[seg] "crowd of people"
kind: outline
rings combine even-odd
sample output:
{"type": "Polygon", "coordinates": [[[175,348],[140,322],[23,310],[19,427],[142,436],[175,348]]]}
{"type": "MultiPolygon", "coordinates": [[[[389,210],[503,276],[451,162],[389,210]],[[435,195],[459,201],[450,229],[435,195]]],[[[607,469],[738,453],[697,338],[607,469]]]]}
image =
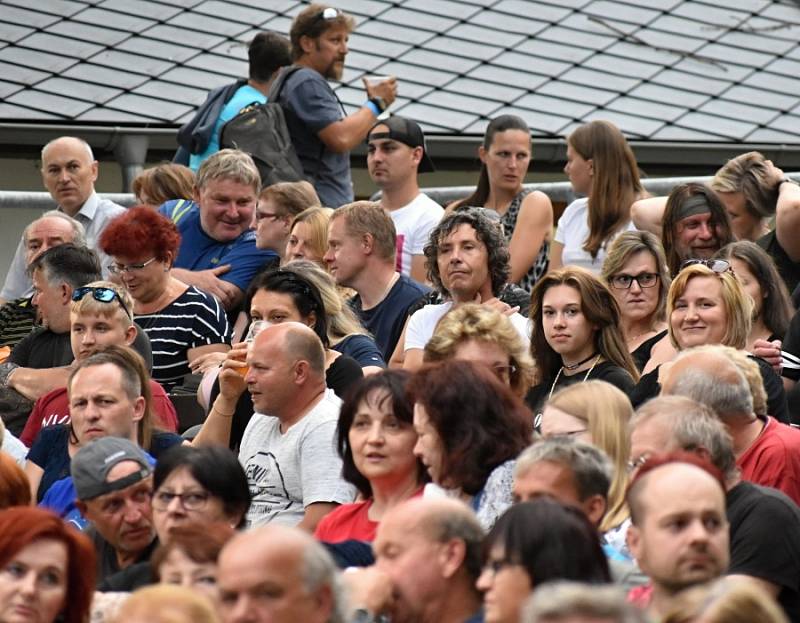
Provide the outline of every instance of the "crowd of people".
{"type": "Polygon", "coordinates": [[[250,77],[215,91],[179,136],[182,161],[147,169],[134,183],[138,206],[123,209],[95,194],[98,164],[83,138],[60,136],[42,148],[43,183],[58,206],[26,226],[0,296],[0,417],[0,623],[88,621],[398,623],[636,622],[777,623],[800,620],[800,320],[800,292],[800,186],[759,153],[746,153],[722,164],[710,184],[680,184],[666,197],[650,197],[641,182],[635,158],[622,133],[606,120],[585,123],[568,135],[566,172],[577,197],[559,217],[547,195],[522,186],[531,161],[531,133],[523,119],[507,114],[490,121],[478,154],[482,167],[474,194],[441,207],[419,190],[418,174],[434,168],[416,121],[384,112],[397,95],[398,80],[366,81],[367,103],[346,117],[326,80],[340,78],[354,19],[336,8],[313,3],[295,16],[288,41],[273,33],[258,33],[250,45],[250,77]],[[307,180],[264,184],[255,158],[221,143],[223,126],[243,107],[278,100],[307,180]],[[365,140],[368,168],[381,200],[353,201],[348,152],[365,140]]]}

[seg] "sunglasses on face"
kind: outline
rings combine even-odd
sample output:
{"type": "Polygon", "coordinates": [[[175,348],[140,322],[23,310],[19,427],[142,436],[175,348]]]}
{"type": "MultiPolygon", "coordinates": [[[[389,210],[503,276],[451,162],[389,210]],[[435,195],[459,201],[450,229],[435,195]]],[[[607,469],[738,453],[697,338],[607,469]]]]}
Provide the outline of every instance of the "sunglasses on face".
{"type": "Polygon", "coordinates": [[[722,274],[726,272],[734,273],[732,266],[728,261],[720,259],[690,259],[685,261],[681,265],[681,269],[694,265],[700,265],[705,266],[717,274],[722,274]]]}
{"type": "Polygon", "coordinates": [[[95,300],[104,303],[110,303],[116,299],[129,318],[132,318],[132,314],[123,301],[118,292],[113,289],[105,287],[94,287],[87,286],[74,289],[72,296],[72,301],[80,301],[90,292],[95,300]]]}

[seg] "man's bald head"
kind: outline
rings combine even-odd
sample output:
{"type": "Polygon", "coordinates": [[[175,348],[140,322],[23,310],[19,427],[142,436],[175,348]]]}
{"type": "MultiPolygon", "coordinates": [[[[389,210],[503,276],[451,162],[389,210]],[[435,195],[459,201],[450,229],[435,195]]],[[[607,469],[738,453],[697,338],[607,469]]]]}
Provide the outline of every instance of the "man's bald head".
{"type": "Polygon", "coordinates": [[[257,337],[253,348],[258,348],[265,344],[271,344],[277,346],[286,358],[307,361],[312,372],[325,376],[325,350],[320,339],[309,326],[296,322],[285,322],[267,327],[257,337]]]}
{"type": "Polygon", "coordinates": [[[98,175],[98,164],[93,155],[90,146],[84,140],[74,137],[60,137],[46,144],[42,150],[42,173],[43,183],[60,208],[71,216],[75,216],[95,191],[94,184],[98,175]]]}
{"type": "Polygon", "coordinates": [[[686,396],[709,407],[722,419],[737,416],[752,417],[753,401],[748,381],[737,365],[727,356],[723,347],[706,346],[682,352],[675,360],[662,382],[662,394],[686,396]]]}
{"type": "Polygon", "coordinates": [[[52,140],[45,144],[41,152],[41,159],[44,162],[49,151],[53,148],[61,148],[65,147],[71,150],[78,150],[84,153],[90,163],[95,160],[91,146],[84,140],[78,137],[64,136],[52,140]]]}

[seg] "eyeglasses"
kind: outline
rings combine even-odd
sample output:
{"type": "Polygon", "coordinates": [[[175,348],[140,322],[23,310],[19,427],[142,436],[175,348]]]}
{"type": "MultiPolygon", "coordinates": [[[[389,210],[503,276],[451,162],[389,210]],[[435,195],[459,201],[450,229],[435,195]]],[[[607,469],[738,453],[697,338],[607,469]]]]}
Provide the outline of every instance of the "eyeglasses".
{"type": "Polygon", "coordinates": [[[156,260],[158,258],[154,257],[149,260],[143,263],[135,264],[121,265],[116,263],[112,264],[108,267],[110,272],[114,274],[137,272],[142,270],[156,260]]]}
{"type": "Polygon", "coordinates": [[[694,265],[700,265],[705,266],[717,274],[722,274],[726,272],[734,273],[732,266],[728,261],[720,259],[690,259],[685,261],[681,265],[681,269],[694,265]]]}
{"type": "Polygon", "coordinates": [[[87,294],[91,293],[94,299],[100,302],[109,303],[116,299],[129,318],[132,318],[132,313],[125,304],[121,296],[116,290],[105,287],[94,287],[86,286],[75,289],[72,294],[72,301],[81,301],[87,294]]]}
{"type": "Polygon", "coordinates": [[[505,382],[509,380],[514,373],[515,373],[517,369],[515,365],[511,364],[507,365],[498,364],[490,367],[498,379],[505,382]]]}
{"type": "Polygon", "coordinates": [[[282,214],[275,213],[259,212],[257,209],[255,212],[255,218],[256,222],[260,222],[267,219],[276,220],[282,217],[282,214]]]}
{"type": "Polygon", "coordinates": [[[184,509],[192,511],[202,509],[208,501],[210,494],[206,492],[190,492],[181,494],[168,491],[158,491],[153,497],[152,505],[154,509],[162,511],[167,509],[173,499],[179,499],[181,505],[184,509]]]}
{"type": "Polygon", "coordinates": [[[636,275],[620,274],[611,278],[610,282],[613,288],[621,290],[630,289],[634,281],[637,283],[640,288],[650,288],[656,285],[659,280],[659,274],[647,272],[643,272],[636,275]]]}

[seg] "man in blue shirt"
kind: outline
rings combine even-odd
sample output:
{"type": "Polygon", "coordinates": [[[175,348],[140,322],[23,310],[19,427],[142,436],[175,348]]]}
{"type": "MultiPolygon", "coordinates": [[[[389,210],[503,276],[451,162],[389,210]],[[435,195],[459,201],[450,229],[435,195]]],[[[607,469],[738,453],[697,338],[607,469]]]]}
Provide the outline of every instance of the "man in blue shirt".
{"type": "Polygon", "coordinates": [[[227,310],[236,309],[254,275],[264,266],[278,261],[278,256],[273,251],[257,249],[255,233],[250,228],[260,186],[259,173],[250,155],[237,150],[225,149],[215,153],[200,165],[196,179],[193,201],[180,200],[165,202],[158,210],[175,223],[181,235],[181,244],[173,269],[173,275],[184,282],[217,296],[227,310]]]}
{"type": "Polygon", "coordinates": [[[397,84],[393,76],[371,84],[364,80],[368,100],[355,112],[346,116],[342,106],[327,79],[341,80],[349,35],[355,29],[355,19],[339,10],[320,4],[312,4],[297,15],[290,29],[292,61],[301,68],[289,76],[278,98],[286,114],[286,121],[293,144],[308,180],[313,183],[323,205],[335,208],[353,200],[349,155],[350,150],[365,140],[368,131],[374,125],[377,118],[396,98],[397,84]]]}
{"type": "Polygon", "coordinates": [[[193,118],[181,128],[178,134],[179,149],[174,161],[187,165],[196,172],[204,160],[219,150],[221,130],[225,123],[234,117],[244,108],[252,104],[262,104],[266,102],[268,93],[274,78],[280,68],[290,64],[289,43],[285,37],[273,32],[259,32],[248,45],[249,78],[212,90],[193,118]]]}

